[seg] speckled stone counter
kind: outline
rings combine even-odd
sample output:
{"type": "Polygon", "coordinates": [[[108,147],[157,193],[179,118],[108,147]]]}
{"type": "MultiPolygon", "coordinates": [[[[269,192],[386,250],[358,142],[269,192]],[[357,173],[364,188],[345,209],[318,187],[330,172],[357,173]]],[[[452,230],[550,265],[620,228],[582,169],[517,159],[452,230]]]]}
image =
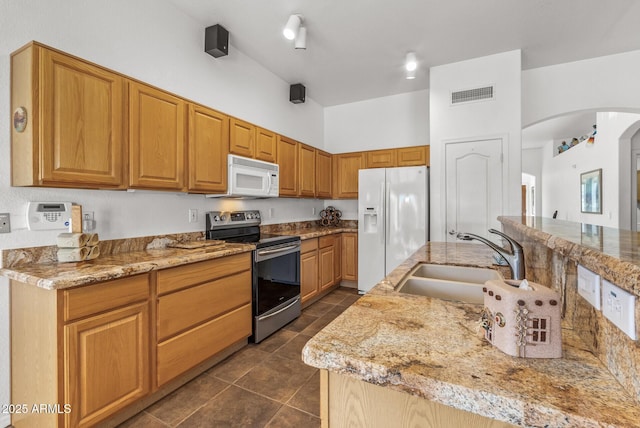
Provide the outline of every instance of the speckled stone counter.
{"type": "MultiPolygon", "coordinates": [[[[122,252],[115,251],[115,254],[100,255],[96,260],[74,263],[58,263],[50,256],[55,255],[55,247],[39,247],[27,249],[8,250],[5,262],[10,259],[14,263],[0,270],[0,275],[25,283],[51,290],[67,288],[95,283],[99,282],[200,261],[208,260],[254,250],[256,246],[248,244],[226,244],[223,248],[213,249],[202,248],[196,249],[186,249],[168,248],[164,246],[168,242],[172,242],[173,238],[163,237],[161,245],[157,239],[148,242],[145,249],[141,249],[134,242],[136,238],[132,238],[128,248],[136,251],[122,252]]],[[[117,245],[112,242],[100,243],[106,247],[117,245]]]]}
{"type": "Polygon", "coordinates": [[[401,391],[459,409],[524,427],[579,427],[612,426],[632,427],[640,424],[640,407],[572,330],[563,330],[563,359],[521,359],[508,356],[478,337],[476,331],[482,306],[450,302],[426,297],[405,294],[395,291],[401,279],[417,264],[422,262],[490,267],[492,251],[471,243],[428,243],[308,342],[303,351],[303,359],[307,364],[375,384],[401,391]]]}
{"type": "MultiPolygon", "coordinates": [[[[539,283],[549,285],[561,294],[564,313],[563,326],[572,329],[583,341],[588,349],[594,353],[633,397],[640,402],[640,344],[629,337],[577,293],[577,265],[581,265],[640,298],[640,236],[637,232],[540,217],[498,217],[504,231],[523,245],[528,279],[539,283]]],[[[640,338],[640,299],[636,297],[635,312],[636,334],[640,338]]]]}

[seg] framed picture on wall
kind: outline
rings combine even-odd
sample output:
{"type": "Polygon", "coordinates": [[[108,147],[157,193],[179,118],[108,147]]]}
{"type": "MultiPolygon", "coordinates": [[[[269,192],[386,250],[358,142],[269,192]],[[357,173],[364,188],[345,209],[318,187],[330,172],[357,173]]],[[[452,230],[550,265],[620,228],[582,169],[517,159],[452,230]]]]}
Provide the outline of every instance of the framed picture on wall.
{"type": "Polygon", "coordinates": [[[581,194],[581,213],[591,213],[602,214],[602,169],[592,170],[581,174],[581,182],[580,186],[581,194]]]}

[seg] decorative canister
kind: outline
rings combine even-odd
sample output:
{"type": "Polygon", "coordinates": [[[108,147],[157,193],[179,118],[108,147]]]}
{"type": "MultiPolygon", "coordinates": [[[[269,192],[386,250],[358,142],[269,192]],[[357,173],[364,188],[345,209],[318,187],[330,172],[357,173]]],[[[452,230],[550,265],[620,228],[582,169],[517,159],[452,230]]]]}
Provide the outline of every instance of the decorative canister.
{"type": "Polygon", "coordinates": [[[525,358],[562,358],[561,315],[559,294],[545,286],[524,280],[520,281],[508,280],[491,280],[486,282],[483,288],[484,294],[484,308],[480,323],[484,331],[484,336],[489,342],[508,355],[525,358]]]}

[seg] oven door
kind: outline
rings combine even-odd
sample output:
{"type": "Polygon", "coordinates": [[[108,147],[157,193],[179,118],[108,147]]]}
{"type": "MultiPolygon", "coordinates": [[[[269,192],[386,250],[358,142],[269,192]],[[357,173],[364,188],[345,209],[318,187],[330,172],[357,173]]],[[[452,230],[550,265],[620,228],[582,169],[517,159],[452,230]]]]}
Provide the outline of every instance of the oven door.
{"type": "Polygon", "coordinates": [[[250,341],[258,343],[301,315],[300,283],[300,241],[261,248],[254,251],[253,284],[253,334],[250,341]]]}
{"type": "Polygon", "coordinates": [[[254,279],[254,316],[261,316],[273,309],[300,296],[300,242],[291,242],[286,244],[275,245],[255,250],[253,275],[254,279]]]}

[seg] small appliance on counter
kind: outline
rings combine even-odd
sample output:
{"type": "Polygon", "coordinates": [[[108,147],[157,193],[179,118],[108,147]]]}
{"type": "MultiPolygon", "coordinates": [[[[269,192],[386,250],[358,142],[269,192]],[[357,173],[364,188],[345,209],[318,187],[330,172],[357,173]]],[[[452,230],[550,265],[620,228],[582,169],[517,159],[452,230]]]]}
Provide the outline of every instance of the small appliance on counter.
{"type": "Polygon", "coordinates": [[[252,280],[253,333],[251,341],[258,343],[301,315],[300,283],[300,236],[286,236],[260,233],[261,213],[255,210],[229,212],[214,211],[206,213],[206,240],[221,240],[231,243],[252,243],[257,246],[253,253],[252,280]]]}
{"type": "Polygon", "coordinates": [[[526,358],[562,358],[561,320],[560,299],[558,293],[542,285],[524,280],[520,281],[510,280],[491,280],[486,282],[483,288],[484,294],[484,307],[480,323],[484,337],[491,343],[503,352],[512,356],[526,358]]]}

